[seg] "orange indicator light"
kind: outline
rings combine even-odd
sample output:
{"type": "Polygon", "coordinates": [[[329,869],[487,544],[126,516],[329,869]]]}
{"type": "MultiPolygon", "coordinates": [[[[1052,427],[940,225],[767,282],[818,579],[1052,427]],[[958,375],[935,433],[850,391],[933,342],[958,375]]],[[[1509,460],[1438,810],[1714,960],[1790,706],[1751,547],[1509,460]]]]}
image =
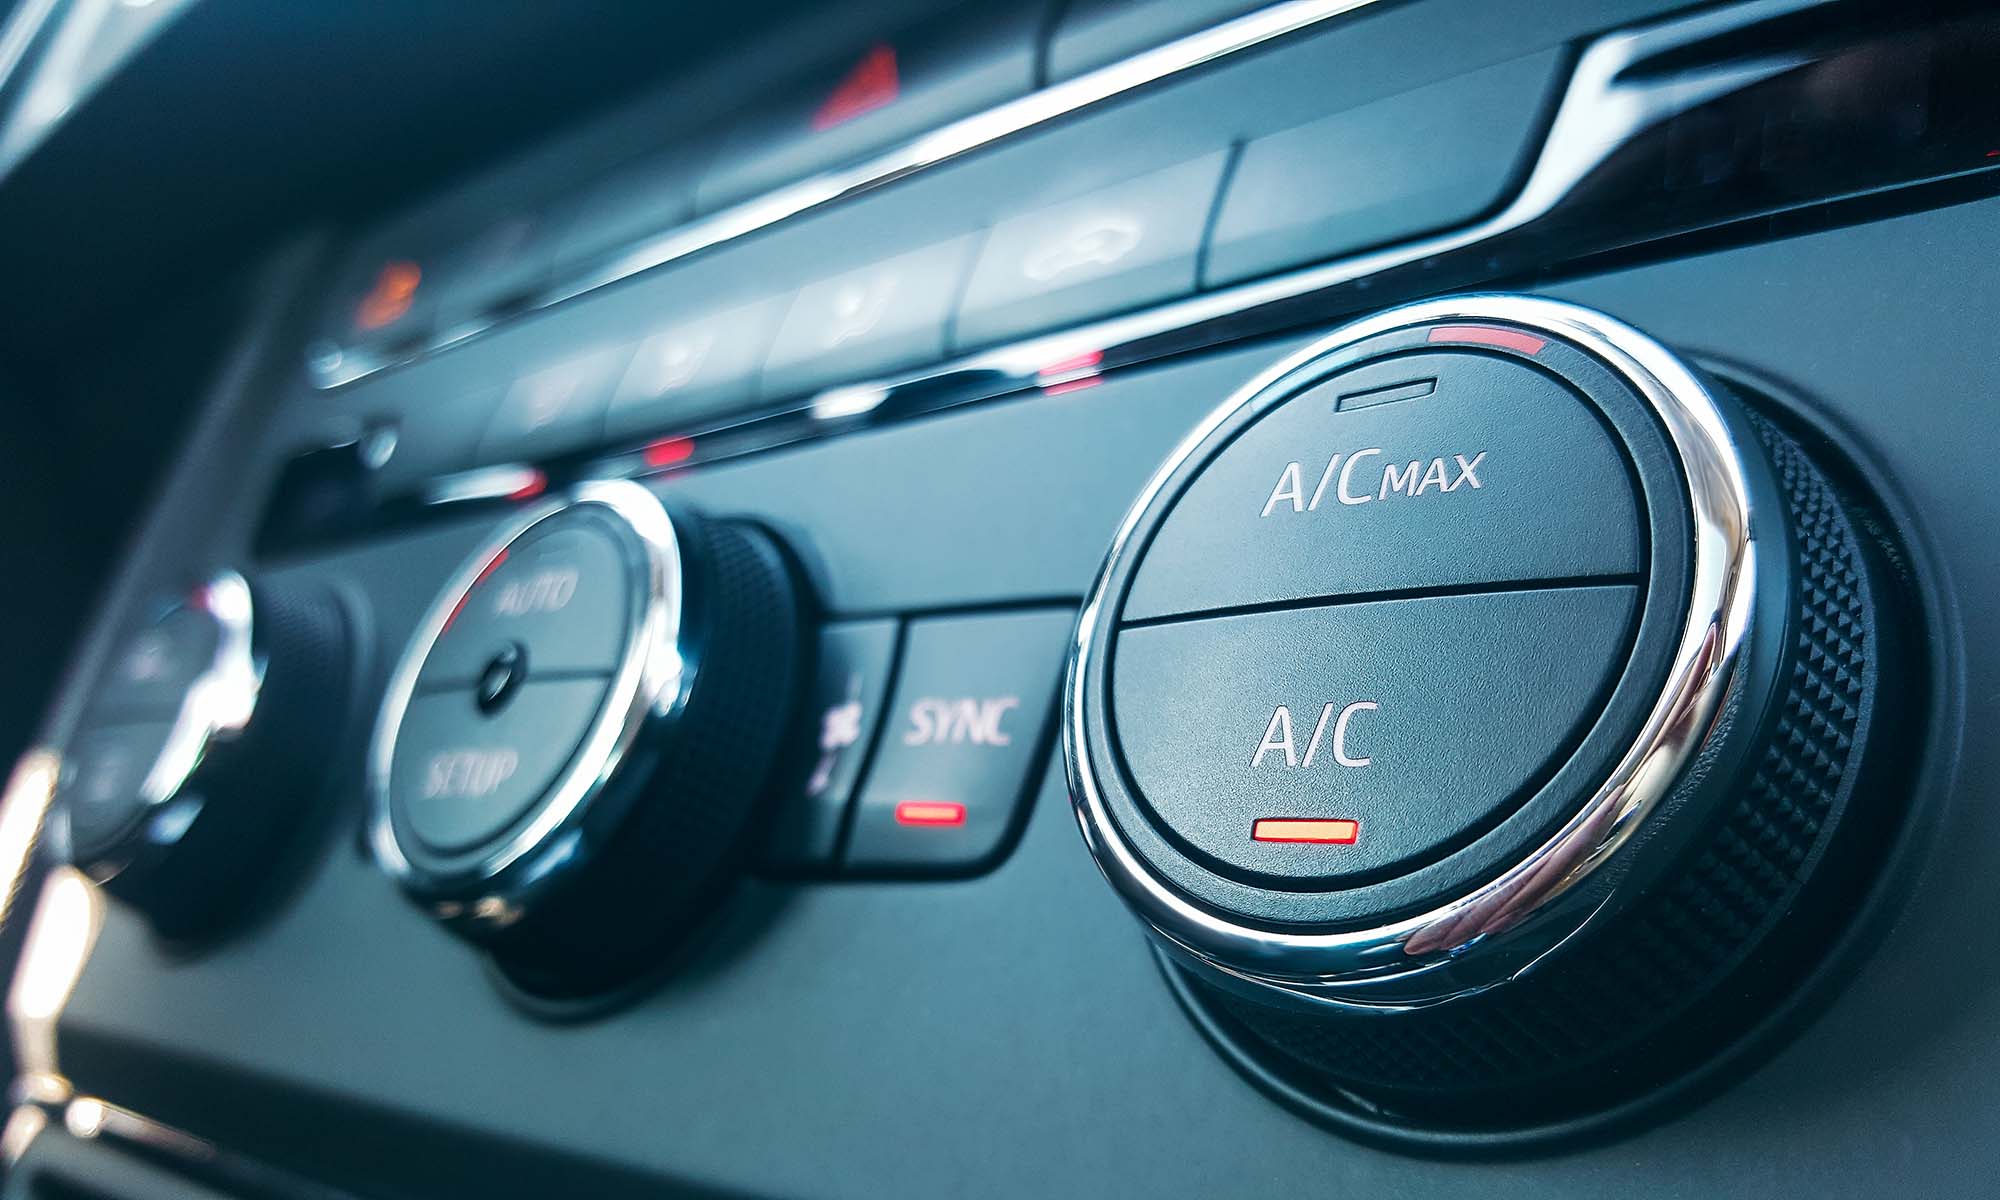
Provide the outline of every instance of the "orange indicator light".
{"type": "Polygon", "coordinates": [[[1427,339],[1430,343],[1447,342],[1460,342],[1489,345],[1533,356],[1539,353],[1547,344],[1545,340],[1520,331],[1498,327],[1481,325],[1439,326],[1430,330],[1427,339]]]}
{"type": "Polygon", "coordinates": [[[389,325],[409,313],[422,277],[421,267],[412,261],[396,260],[384,264],[370,289],[356,307],[354,323],[361,331],[374,331],[389,325]]]}
{"type": "Polygon", "coordinates": [[[1358,841],[1359,822],[1351,819],[1293,819],[1267,818],[1254,821],[1252,833],[1253,839],[1262,842],[1352,845],[1358,841]]]}

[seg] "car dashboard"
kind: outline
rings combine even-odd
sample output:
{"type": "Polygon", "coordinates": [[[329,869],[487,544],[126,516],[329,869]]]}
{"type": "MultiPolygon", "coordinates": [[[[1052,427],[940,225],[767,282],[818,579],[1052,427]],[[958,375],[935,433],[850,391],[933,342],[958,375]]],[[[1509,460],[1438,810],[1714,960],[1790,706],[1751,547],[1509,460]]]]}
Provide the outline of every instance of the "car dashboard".
{"type": "Polygon", "coordinates": [[[7,1197],[1355,1195],[1980,1195],[1991,1166],[2000,965],[1983,923],[2000,837],[1979,782],[1995,769],[1994,552],[1990,243],[2000,225],[2000,13],[1956,3],[1358,0],[753,4],[727,10],[434,6],[352,13],[27,0],[0,26],[0,311],[23,604],[0,844],[14,1081],[1,1149],[7,1197]]]}

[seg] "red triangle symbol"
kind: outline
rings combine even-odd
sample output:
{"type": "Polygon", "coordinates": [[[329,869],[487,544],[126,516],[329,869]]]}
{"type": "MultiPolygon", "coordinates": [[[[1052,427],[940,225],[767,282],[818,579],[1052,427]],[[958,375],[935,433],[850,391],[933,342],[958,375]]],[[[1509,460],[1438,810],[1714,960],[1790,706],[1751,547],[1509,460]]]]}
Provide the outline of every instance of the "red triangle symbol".
{"type": "Polygon", "coordinates": [[[811,128],[817,132],[829,129],[889,104],[898,97],[900,86],[894,46],[884,43],[870,48],[813,113],[811,128]]]}

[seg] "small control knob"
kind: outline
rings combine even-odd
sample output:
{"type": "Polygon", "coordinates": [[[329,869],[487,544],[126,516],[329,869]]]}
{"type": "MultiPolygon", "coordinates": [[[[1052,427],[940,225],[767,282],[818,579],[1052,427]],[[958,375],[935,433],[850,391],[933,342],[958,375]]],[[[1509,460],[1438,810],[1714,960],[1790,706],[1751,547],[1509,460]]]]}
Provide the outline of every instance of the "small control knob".
{"type": "Polygon", "coordinates": [[[1847,484],[1799,439],[1638,331],[1588,309],[1519,295],[1425,300],[1354,323],[1266,372],[1219,408],[1158,474],[1127,517],[1077,627],[1063,728],[1073,796],[1087,845],[1111,884],[1150,927],[1190,1005],[1234,1056],[1356,1126],[1479,1134],[1577,1120],[1659,1092],[1785,1003],[1857,906],[1874,856],[1900,817],[1895,765],[1912,707],[1890,699],[1913,671],[1898,555],[1847,484]]]}
{"type": "Polygon", "coordinates": [[[595,482],[531,511],[470,557],[427,614],[391,680],[370,749],[371,843],[379,862],[410,896],[454,932],[488,949],[509,979],[532,994],[553,999],[600,993],[646,971],[681,936],[737,870],[793,711],[802,644],[799,594],[784,550],[762,528],[667,505],[637,483],[595,482]]]}
{"type": "Polygon", "coordinates": [[[184,596],[153,605],[121,642],[93,687],[81,722],[65,746],[51,834],[66,859],[143,912],[162,935],[182,939],[207,933],[241,907],[324,790],[325,768],[346,711],[350,646],[346,613],[335,594],[318,586],[250,581],[224,570],[184,596]]]}

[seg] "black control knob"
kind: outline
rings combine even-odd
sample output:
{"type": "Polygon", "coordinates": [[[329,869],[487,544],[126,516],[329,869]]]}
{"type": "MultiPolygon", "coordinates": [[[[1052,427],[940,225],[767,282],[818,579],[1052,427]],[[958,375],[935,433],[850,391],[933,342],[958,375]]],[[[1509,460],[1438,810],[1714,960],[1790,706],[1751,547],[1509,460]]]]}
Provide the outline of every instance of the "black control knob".
{"type": "Polygon", "coordinates": [[[508,978],[535,995],[560,998],[603,992],[656,964],[736,872],[794,707],[802,644],[799,593],[785,554],[759,527],[669,507],[637,483],[590,483],[525,515],[470,558],[427,615],[392,679],[370,750],[371,844],[380,863],[412,897],[453,931],[489,949],[508,978]]]}
{"type": "Polygon", "coordinates": [[[125,637],[93,688],[84,717],[64,748],[62,773],[52,817],[52,838],[68,860],[143,912],[163,936],[197,937],[229,918],[265,879],[288,834],[301,829],[324,789],[325,769],[346,710],[351,646],[345,611],[335,595],[317,586],[258,582],[225,570],[182,597],[155,604],[125,637]]]}
{"type": "Polygon", "coordinates": [[[1639,332],[1592,311],[1529,297],[1483,296],[1421,302],[1353,324],[1262,374],[1217,411],[1157,474],[1126,519],[1078,626],[1063,730],[1075,804],[1088,846],[1111,883],[1149,925],[1190,1005],[1239,1062],[1357,1126],[1465,1133],[1547,1126],[1629,1102],[1704,1061],[1787,998],[1851,915],[1901,806],[1893,768],[1907,708],[1884,700],[1907,674],[1900,578],[1849,494],[1795,439],[1639,332]]]}

